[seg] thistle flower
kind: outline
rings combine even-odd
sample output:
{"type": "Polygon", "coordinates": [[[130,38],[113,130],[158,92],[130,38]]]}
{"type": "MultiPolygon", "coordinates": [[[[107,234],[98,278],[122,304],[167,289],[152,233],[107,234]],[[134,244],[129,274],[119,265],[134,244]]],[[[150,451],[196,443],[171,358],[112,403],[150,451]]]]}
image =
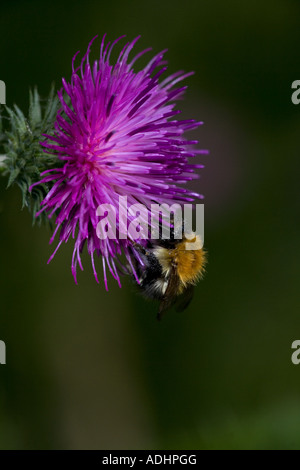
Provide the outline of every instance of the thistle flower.
{"type": "Polygon", "coordinates": [[[119,274],[116,265],[119,256],[123,251],[134,272],[131,260],[130,240],[99,239],[96,231],[98,220],[95,212],[100,204],[108,203],[118,208],[119,196],[128,196],[128,204],[143,203],[149,210],[152,202],[173,204],[191,201],[202,196],[179,186],[197,177],[193,171],[203,165],[188,164],[188,158],[206,152],[192,148],[197,141],[185,140],[182,135],[186,131],[198,127],[201,123],[194,120],[171,120],[181,111],[175,110],[173,101],[182,95],[187,87],[175,85],[193,73],[176,72],[160,82],[160,77],[167,69],[163,51],[153,57],[145,68],[137,72],[132,69],[136,60],[151,49],[143,50],[130,61],[128,57],[138,38],[126,44],[121,51],[115,65],[110,65],[110,58],[113,47],[123,37],[105,45],[105,35],[102,40],[99,59],[91,65],[89,59],[91,45],[95,38],[91,41],[79,67],[75,69],[75,55],[72,62],[72,73],[70,82],[62,80],[63,87],[58,93],[61,106],[56,117],[54,135],[45,135],[46,140],[41,143],[45,152],[57,156],[58,166],[42,173],[40,183],[52,184],[52,188],[42,202],[40,213],[45,211],[50,218],[56,214],[56,228],[51,239],[51,244],[59,230],[59,242],[49,261],[53,258],[61,244],[71,237],[75,240],[72,261],[72,272],[76,281],[76,268],[78,263],[82,270],[81,253],[86,242],[95,277],[98,281],[93,255],[102,256],[105,285],[107,289],[106,266],[120,285],[119,274]]]}

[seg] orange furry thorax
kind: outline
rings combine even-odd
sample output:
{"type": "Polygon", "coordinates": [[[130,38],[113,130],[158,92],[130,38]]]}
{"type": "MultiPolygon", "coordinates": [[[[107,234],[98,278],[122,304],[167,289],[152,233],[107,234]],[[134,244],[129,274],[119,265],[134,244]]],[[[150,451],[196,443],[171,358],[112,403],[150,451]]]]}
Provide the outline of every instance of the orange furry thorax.
{"type": "Polygon", "coordinates": [[[191,284],[195,284],[199,279],[203,273],[204,269],[205,259],[205,254],[203,249],[191,250],[186,250],[186,242],[188,245],[189,241],[184,241],[180,243],[175,249],[170,252],[170,261],[177,266],[177,271],[181,281],[184,285],[191,284]]]}
{"type": "Polygon", "coordinates": [[[192,239],[185,238],[176,245],[175,248],[170,249],[164,248],[160,248],[157,253],[159,259],[163,268],[163,272],[167,275],[172,266],[175,268],[182,284],[182,290],[189,285],[194,285],[203,275],[206,262],[205,252],[201,247],[200,237],[196,236],[192,239]],[[194,244],[193,249],[188,249],[190,243],[194,244]]]}

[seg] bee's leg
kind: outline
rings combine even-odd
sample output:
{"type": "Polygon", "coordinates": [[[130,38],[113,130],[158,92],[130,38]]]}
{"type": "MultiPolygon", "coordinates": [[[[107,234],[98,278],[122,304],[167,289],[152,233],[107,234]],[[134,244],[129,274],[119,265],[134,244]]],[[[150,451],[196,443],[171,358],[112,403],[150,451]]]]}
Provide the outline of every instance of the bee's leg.
{"type": "Polygon", "coordinates": [[[143,246],[139,244],[134,241],[132,241],[132,245],[135,249],[141,253],[146,256],[150,256],[150,252],[143,247],[143,246]]]}
{"type": "Polygon", "coordinates": [[[163,316],[164,314],[165,316],[166,310],[160,306],[158,310],[158,312],[156,316],[156,319],[159,321],[161,321],[163,316]]]}
{"type": "Polygon", "coordinates": [[[149,261],[148,261],[151,257],[151,253],[148,251],[142,246],[136,242],[135,241],[131,241],[131,246],[129,246],[129,250],[131,254],[131,263],[127,265],[127,268],[129,272],[133,275],[134,275],[133,268],[137,274],[138,278],[142,277],[143,266],[144,267],[149,264],[149,261]],[[131,264],[132,262],[133,266],[131,264]]]}
{"type": "Polygon", "coordinates": [[[157,317],[156,317],[158,321],[161,321],[162,319],[163,312],[159,310],[157,314],[157,317]]]}

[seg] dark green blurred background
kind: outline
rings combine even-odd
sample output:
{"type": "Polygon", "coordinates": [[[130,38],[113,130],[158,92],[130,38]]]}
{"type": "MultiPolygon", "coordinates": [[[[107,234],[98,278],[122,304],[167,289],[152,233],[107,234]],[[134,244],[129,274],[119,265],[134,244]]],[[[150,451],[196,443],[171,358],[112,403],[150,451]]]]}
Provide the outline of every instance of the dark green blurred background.
{"type": "MultiPolygon", "coordinates": [[[[239,1],[133,1],[93,2],[88,0],[68,2],[2,1],[0,7],[0,77],[7,85],[7,105],[17,104],[25,111],[28,105],[28,88],[36,84],[45,96],[53,79],[59,88],[63,77],[70,78],[71,58],[78,49],[83,53],[93,35],[108,33],[109,41],[125,33],[129,40],[141,33],[136,52],[151,45],[156,53],[168,46],[169,71],[194,70],[197,74],[186,81],[189,87],[185,100],[179,104],[184,116],[203,120],[206,124],[191,135],[212,153],[200,159],[206,166],[195,186],[205,197],[205,244],[209,254],[207,275],[197,288],[194,301],[185,313],[169,312],[162,323],[155,321],[156,306],[137,296],[129,279],[124,280],[121,290],[111,278],[109,294],[94,281],[88,257],[84,259],[85,272],[79,274],[79,285],[75,286],[70,269],[72,246],[63,246],[50,265],[45,264],[53,248],[48,245],[50,234],[46,228],[31,227],[31,216],[26,210],[22,211],[19,189],[5,190],[6,181],[0,181],[0,243],[1,249],[0,278],[1,294],[0,337],[7,345],[7,365],[0,366],[0,449],[68,448],[127,449],[300,448],[300,367],[291,363],[291,342],[300,338],[299,279],[299,147],[300,107],[291,103],[291,83],[300,77],[299,49],[300,37],[300,2],[291,0],[239,1]]],[[[99,42],[93,48],[92,58],[96,58],[99,42]]]]}

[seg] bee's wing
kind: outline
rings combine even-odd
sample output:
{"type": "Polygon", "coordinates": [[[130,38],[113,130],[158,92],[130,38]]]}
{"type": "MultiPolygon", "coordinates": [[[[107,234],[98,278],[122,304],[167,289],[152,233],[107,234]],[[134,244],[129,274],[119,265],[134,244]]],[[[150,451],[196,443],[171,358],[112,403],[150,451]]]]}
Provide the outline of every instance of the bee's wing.
{"type": "Polygon", "coordinates": [[[193,297],[194,291],[194,287],[195,286],[191,285],[190,286],[186,288],[184,292],[181,294],[176,302],[176,311],[178,311],[180,312],[186,309],[190,303],[193,297]]]}
{"type": "Polygon", "coordinates": [[[157,320],[161,320],[163,314],[170,308],[171,308],[175,301],[180,283],[180,281],[175,269],[173,267],[170,275],[168,285],[166,291],[160,304],[159,309],[157,316],[157,320]]]}

